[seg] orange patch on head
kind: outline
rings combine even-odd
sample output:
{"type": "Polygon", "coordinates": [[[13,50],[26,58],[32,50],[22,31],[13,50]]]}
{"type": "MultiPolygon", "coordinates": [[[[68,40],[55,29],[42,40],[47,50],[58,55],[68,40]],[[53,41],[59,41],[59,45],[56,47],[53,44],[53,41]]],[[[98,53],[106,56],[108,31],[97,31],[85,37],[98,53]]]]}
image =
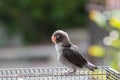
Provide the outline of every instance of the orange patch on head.
{"type": "Polygon", "coordinates": [[[54,42],[56,42],[56,37],[54,36],[51,37],[52,42],[56,43],[54,42]]]}

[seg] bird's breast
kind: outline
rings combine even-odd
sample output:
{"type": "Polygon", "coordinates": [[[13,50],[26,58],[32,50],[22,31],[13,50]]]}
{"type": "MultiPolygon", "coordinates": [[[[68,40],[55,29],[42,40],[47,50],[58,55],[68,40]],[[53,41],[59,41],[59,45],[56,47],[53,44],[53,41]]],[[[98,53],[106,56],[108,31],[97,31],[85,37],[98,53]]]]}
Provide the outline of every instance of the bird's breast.
{"type": "Polygon", "coordinates": [[[58,57],[61,53],[62,55],[62,51],[64,49],[60,46],[56,45],[55,47],[58,57]]]}

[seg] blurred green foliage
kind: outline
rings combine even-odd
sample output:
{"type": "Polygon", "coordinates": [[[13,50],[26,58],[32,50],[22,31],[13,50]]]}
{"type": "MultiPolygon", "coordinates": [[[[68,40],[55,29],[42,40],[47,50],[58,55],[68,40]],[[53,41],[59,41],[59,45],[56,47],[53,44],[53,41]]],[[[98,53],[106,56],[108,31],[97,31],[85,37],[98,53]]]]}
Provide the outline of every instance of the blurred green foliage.
{"type": "MultiPolygon", "coordinates": [[[[102,12],[96,10],[92,11],[94,10],[91,10],[89,16],[91,20],[95,22],[98,26],[99,27],[103,28],[104,29],[108,32],[109,32],[109,35],[105,36],[103,39],[104,46],[105,45],[110,49],[108,50],[109,52],[111,48],[112,50],[111,54],[109,53],[107,54],[111,56],[108,57],[112,56],[111,60],[111,64],[110,64],[112,68],[116,69],[116,70],[120,71],[120,9],[114,9],[110,11],[108,11],[106,12],[111,15],[104,16],[102,12]],[[109,17],[109,18],[106,17],[110,16],[109,17]]],[[[107,52],[107,49],[106,50],[107,52]]]]}
{"type": "Polygon", "coordinates": [[[0,0],[0,20],[5,26],[8,32],[8,33],[12,34],[16,34],[18,32],[22,32],[24,36],[25,42],[26,43],[28,44],[31,43],[39,42],[49,38],[51,34],[54,30],[59,29],[67,28],[75,26],[82,26],[85,24],[86,20],[86,15],[87,15],[84,9],[84,8],[86,1],[87,0],[68,0],[70,1],[62,0],[0,0]]]}

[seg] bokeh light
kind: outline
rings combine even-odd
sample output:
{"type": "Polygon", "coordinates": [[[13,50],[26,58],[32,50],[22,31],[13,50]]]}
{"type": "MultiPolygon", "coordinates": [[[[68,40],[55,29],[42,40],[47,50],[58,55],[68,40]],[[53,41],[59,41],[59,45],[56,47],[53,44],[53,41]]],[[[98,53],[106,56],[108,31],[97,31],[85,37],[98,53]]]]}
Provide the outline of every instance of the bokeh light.
{"type": "Polygon", "coordinates": [[[104,10],[103,15],[106,20],[108,20],[112,17],[112,13],[109,11],[105,11],[104,10]]]}
{"type": "Polygon", "coordinates": [[[101,12],[100,12],[96,10],[91,10],[89,13],[89,18],[93,21],[98,25],[101,27],[104,27],[106,25],[106,21],[104,17],[101,12]]]}
{"type": "Polygon", "coordinates": [[[88,51],[91,56],[98,57],[103,57],[105,53],[104,49],[100,46],[98,45],[92,45],[94,46],[90,46],[88,50],[88,51]]]}
{"type": "Polygon", "coordinates": [[[112,38],[108,36],[107,36],[103,38],[103,42],[106,46],[110,46],[112,43],[112,38]]]}
{"type": "Polygon", "coordinates": [[[114,30],[110,32],[110,37],[114,40],[118,39],[119,38],[119,34],[118,31],[114,30]]]}
{"type": "Polygon", "coordinates": [[[116,28],[120,29],[120,19],[115,18],[111,18],[109,22],[110,25],[116,28]]]}

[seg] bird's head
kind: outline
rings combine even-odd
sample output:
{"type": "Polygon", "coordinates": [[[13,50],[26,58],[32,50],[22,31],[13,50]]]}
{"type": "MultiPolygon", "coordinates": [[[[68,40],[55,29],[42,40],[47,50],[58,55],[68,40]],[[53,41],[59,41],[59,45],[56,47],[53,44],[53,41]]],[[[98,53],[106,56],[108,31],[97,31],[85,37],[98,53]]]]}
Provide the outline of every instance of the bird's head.
{"type": "Polygon", "coordinates": [[[65,44],[69,42],[69,38],[67,33],[61,30],[58,30],[54,32],[51,38],[52,42],[56,44],[65,44]]]}

